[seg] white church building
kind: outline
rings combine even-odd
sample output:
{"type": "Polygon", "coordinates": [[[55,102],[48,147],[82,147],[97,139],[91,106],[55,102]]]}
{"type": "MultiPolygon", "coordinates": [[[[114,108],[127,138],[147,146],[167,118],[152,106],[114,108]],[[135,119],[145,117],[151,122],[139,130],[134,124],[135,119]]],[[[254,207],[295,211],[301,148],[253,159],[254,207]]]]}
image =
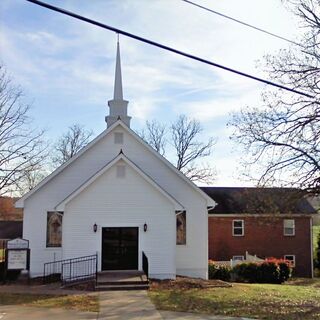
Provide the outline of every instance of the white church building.
{"type": "Polygon", "coordinates": [[[137,135],[130,127],[130,118],[127,113],[128,102],[123,97],[119,45],[117,51],[114,96],[108,103],[111,112],[105,119],[108,127],[83,149],[51,174],[17,202],[15,206],[24,210],[23,228],[23,238],[28,239],[31,251],[30,270],[31,277],[42,276],[44,263],[96,254],[98,258],[97,266],[99,271],[110,270],[142,270],[142,251],[147,256],[149,264],[149,277],[159,279],[173,279],[178,275],[207,278],[208,254],[208,210],[217,205],[214,201],[137,135]]]}

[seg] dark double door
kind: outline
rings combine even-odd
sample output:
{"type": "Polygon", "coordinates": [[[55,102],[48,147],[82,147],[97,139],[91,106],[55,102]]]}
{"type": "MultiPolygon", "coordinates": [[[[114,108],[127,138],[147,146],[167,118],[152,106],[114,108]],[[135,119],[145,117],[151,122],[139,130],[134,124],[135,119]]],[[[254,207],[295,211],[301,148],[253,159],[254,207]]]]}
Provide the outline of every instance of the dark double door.
{"type": "Polygon", "coordinates": [[[106,228],[102,228],[102,270],[138,270],[138,227],[108,227],[106,228]]]}

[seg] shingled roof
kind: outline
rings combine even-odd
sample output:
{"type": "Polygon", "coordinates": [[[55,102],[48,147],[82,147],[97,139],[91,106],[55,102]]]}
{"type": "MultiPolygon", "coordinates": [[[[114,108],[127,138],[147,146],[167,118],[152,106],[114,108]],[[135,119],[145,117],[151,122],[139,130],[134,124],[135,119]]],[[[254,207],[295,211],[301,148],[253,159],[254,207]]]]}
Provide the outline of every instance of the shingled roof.
{"type": "Polygon", "coordinates": [[[316,214],[317,211],[308,200],[304,192],[298,189],[282,188],[256,188],[234,187],[202,187],[200,188],[219,204],[208,213],[215,214],[294,214],[316,214]]]}

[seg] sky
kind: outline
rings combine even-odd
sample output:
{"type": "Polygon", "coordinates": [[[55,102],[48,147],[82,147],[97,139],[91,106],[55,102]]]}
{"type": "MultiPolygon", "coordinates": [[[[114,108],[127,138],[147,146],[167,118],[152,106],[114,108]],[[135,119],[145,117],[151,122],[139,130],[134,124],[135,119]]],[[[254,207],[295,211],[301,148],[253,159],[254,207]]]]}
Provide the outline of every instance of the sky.
{"type": "MultiPolygon", "coordinates": [[[[0,62],[5,65],[14,82],[23,88],[25,101],[33,106],[30,112],[35,127],[46,129],[46,140],[53,142],[72,124],[78,123],[93,131],[97,135],[107,127],[104,118],[108,113],[107,100],[112,100],[117,37],[115,33],[85,23],[38,6],[23,0],[1,0],[0,5],[0,62]]],[[[132,117],[131,128],[138,131],[142,130],[146,121],[155,119],[163,123],[171,123],[182,113],[200,121],[204,130],[200,139],[204,141],[213,136],[216,140],[212,155],[205,161],[216,167],[217,175],[213,186],[248,186],[254,183],[242,179],[241,158],[246,157],[239,146],[230,140],[234,130],[226,126],[232,114],[248,106],[261,106],[260,95],[265,85],[174,54],[120,35],[122,71],[124,98],[129,101],[128,113],[132,117]]],[[[79,0],[45,0],[51,4],[140,36],[241,71],[263,77],[268,77],[259,66],[265,54],[276,54],[281,49],[288,47],[288,43],[240,25],[179,0],[97,0],[93,1],[79,0]]],[[[197,3],[291,39],[296,39],[300,32],[295,18],[282,4],[280,0],[257,1],[253,0],[210,0],[193,0],[197,3]]]]}

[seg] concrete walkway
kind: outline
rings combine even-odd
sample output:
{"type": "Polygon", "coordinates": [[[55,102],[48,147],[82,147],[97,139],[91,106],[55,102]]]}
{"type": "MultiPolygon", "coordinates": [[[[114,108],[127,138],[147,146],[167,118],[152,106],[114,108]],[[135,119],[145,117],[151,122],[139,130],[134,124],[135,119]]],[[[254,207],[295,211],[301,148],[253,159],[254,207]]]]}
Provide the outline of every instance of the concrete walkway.
{"type": "Polygon", "coordinates": [[[163,318],[151,302],[147,294],[147,291],[108,291],[106,292],[101,292],[99,296],[100,298],[100,311],[98,319],[123,320],[133,320],[137,319],[154,320],[162,320],[163,318]]]}

